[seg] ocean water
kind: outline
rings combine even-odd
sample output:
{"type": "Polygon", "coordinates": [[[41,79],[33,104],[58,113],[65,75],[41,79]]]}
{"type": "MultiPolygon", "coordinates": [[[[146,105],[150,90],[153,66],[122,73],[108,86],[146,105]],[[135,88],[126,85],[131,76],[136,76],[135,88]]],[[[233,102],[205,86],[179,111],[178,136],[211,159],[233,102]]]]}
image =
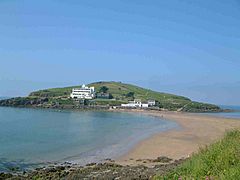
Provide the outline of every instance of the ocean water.
{"type": "Polygon", "coordinates": [[[62,163],[67,161],[74,162],[84,165],[91,162],[98,162],[107,158],[113,158],[123,154],[138,142],[150,136],[155,133],[178,127],[176,123],[157,118],[139,114],[111,112],[83,111],[85,112],[48,110],[37,109],[17,108],[0,107],[0,171],[7,171],[12,167],[16,167],[20,170],[25,170],[44,165],[54,163],[62,163]]]}
{"type": "Polygon", "coordinates": [[[231,106],[221,105],[220,107],[224,109],[230,109],[235,111],[233,112],[228,112],[212,113],[208,113],[206,114],[211,115],[221,117],[232,118],[239,119],[240,121],[240,106],[231,106]]]}
{"type": "Polygon", "coordinates": [[[0,100],[9,99],[9,97],[1,97],[0,95],[0,100]]]}

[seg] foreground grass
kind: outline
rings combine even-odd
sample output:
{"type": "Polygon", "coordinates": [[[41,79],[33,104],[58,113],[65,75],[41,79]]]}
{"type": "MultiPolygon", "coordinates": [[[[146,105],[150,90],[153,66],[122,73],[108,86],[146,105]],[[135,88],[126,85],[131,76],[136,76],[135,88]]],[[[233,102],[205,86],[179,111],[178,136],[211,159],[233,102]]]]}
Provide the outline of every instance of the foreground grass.
{"type": "Polygon", "coordinates": [[[171,172],[164,176],[158,176],[154,178],[155,180],[170,179],[224,179],[231,180],[240,179],[240,130],[233,130],[235,131],[228,132],[223,139],[216,143],[211,145],[210,146],[200,150],[200,152],[194,155],[188,160],[179,167],[171,172]]]}

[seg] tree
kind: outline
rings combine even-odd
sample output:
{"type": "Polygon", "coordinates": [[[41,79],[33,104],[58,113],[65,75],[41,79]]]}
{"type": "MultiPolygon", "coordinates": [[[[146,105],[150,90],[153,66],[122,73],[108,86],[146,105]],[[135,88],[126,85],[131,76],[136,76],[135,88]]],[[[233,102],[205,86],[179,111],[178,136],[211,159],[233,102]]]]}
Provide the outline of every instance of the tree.
{"type": "Polygon", "coordinates": [[[109,99],[113,99],[113,95],[111,94],[109,94],[109,99]]]}
{"type": "Polygon", "coordinates": [[[110,89],[108,87],[104,86],[103,85],[100,89],[100,92],[104,93],[108,93],[106,92],[110,89]]]}
{"type": "Polygon", "coordinates": [[[134,92],[130,92],[126,94],[126,97],[133,98],[134,98],[134,92]]]}
{"type": "Polygon", "coordinates": [[[85,99],[84,100],[84,106],[88,106],[89,104],[89,100],[85,99]]]}

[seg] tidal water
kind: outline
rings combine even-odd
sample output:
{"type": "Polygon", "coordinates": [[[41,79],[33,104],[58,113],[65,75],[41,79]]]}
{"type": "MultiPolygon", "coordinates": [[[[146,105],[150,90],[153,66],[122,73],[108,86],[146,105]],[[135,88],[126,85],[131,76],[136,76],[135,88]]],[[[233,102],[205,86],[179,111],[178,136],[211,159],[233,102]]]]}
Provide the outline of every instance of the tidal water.
{"type": "Polygon", "coordinates": [[[62,163],[68,161],[83,164],[94,162],[98,162],[107,158],[114,158],[126,152],[138,142],[150,136],[155,133],[178,127],[177,123],[157,118],[139,114],[111,112],[83,111],[84,112],[68,111],[46,110],[38,109],[16,108],[0,107],[0,171],[8,171],[13,167],[19,170],[25,170],[53,163],[62,163]]]}
{"type": "Polygon", "coordinates": [[[0,96],[0,100],[9,99],[11,97],[4,97],[0,96]]]}
{"type": "Polygon", "coordinates": [[[232,112],[228,112],[212,113],[208,113],[206,114],[211,115],[221,117],[232,118],[239,119],[240,121],[240,106],[231,106],[221,105],[220,107],[224,109],[230,109],[234,111],[232,112]]]}

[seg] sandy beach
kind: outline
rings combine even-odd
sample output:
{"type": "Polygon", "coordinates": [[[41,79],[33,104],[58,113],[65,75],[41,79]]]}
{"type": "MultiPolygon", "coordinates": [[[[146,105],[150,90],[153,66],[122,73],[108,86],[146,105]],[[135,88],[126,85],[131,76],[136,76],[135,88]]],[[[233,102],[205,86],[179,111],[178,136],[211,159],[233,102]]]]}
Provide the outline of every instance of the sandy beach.
{"type": "Polygon", "coordinates": [[[127,112],[142,113],[146,115],[154,116],[173,121],[177,122],[181,128],[167,131],[156,134],[149,138],[139,143],[132,149],[126,154],[118,158],[116,162],[123,165],[136,165],[144,163],[151,165],[145,160],[151,159],[155,159],[161,156],[165,156],[175,160],[189,157],[193,153],[197,152],[199,148],[210,144],[219,139],[223,136],[226,131],[233,129],[240,128],[240,119],[231,119],[198,114],[189,113],[171,112],[150,111],[138,110],[132,110],[127,112]]]}

